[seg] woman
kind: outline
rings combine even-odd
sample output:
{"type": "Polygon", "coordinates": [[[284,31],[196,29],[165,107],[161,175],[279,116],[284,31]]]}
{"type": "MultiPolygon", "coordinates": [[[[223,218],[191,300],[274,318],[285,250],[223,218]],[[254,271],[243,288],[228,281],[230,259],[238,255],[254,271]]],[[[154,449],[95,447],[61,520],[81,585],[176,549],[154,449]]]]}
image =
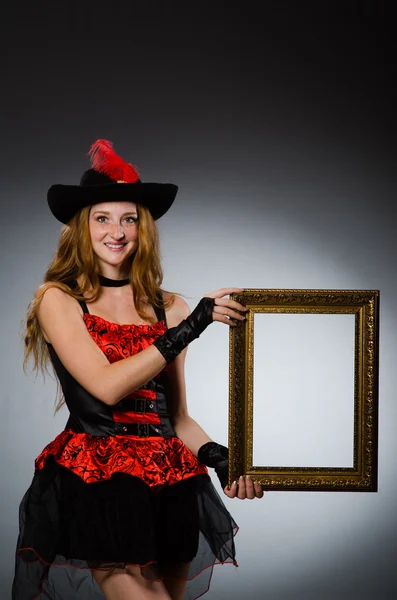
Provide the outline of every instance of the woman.
{"type": "Polygon", "coordinates": [[[120,158],[107,140],[97,140],[90,149],[91,168],[84,173],[79,186],[52,185],[47,198],[53,215],[64,224],[58,250],[30,307],[27,320],[25,363],[33,353],[37,370],[50,357],[70,414],[64,430],[36,457],[34,478],[21,503],[13,600],[58,600],[104,598],[108,600],[195,599],[207,591],[214,563],[231,563],[237,566],[233,538],[238,529],[212,484],[206,467],[215,467],[226,496],[242,498],[263,497],[261,486],[243,478],[227,487],[227,448],[213,441],[188,414],[183,366],[188,344],[199,336],[213,320],[235,327],[244,317],[245,306],[224,297],[240,288],[221,289],[206,295],[191,314],[183,298],[160,289],[162,278],[156,221],[171,207],[178,188],[172,184],[142,183],[134,167],[120,158]]]}

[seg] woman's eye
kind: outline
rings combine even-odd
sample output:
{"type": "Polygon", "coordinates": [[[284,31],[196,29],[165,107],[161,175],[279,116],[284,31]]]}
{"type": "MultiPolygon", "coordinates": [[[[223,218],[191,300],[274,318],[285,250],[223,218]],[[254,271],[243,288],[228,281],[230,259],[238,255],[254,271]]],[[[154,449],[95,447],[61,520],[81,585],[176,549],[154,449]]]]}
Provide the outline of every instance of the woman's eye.
{"type": "MultiPolygon", "coordinates": [[[[137,218],[130,216],[128,217],[126,217],[125,220],[128,224],[134,224],[137,220],[137,218]]],[[[100,216],[96,218],[99,223],[104,223],[107,221],[107,217],[105,216],[100,216]]]]}

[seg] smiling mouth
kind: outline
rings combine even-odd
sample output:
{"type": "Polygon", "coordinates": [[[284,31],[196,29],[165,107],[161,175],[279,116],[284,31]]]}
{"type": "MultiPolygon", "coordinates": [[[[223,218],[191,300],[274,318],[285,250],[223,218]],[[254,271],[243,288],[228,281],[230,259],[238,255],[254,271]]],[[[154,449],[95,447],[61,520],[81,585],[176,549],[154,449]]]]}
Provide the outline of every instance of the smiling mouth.
{"type": "Polygon", "coordinates": [[[105,243],[106,246],[111,249],[121,249],[126,245],[125,243],[121,244],[117,244],[105,243]]]}

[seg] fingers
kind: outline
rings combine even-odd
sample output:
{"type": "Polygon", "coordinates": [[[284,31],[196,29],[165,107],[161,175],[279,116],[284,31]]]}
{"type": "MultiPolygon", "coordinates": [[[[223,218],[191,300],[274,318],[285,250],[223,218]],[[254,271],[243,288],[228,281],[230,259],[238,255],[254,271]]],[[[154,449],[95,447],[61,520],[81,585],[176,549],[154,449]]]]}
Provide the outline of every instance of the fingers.
{"type": "Polygon", "coordinates": [[[229,299],[215,299],[214,309],[221,314],[228,313],[231,317],[234,313],[234,315],[239,315],[241,311],[243,314],[247,312],[248,308],[241,304],[233,300],[229,299]]]}
{"type": "Polygon", "coordinates": [[[238,324],[234,321],[245,321],[246,317],[226,306],[217,306],[215,305],[213,309],[213,320],[221,321],[222,322],[227,323],[234,326],[238,324]]]}
{"type": "Polygon", "coordinates": [[[221,307],[226,307],[239,311],[245,312],[248,310],[245,306],[238,302],[229,298],[216,298],[215,301],[215,305],[221,307]]]}
{"type": "Polygon", "coordinates": [[[254,499],[256,494],[255,493],[254,484],[250,476],[248,474],[245,478],[245,488],[246,498],[250,499],[254,499]]]}
{"type": "Polygon", "coordinates": [[[262,498],[264,495],[264,490],[263,490],[261,485],[259,482],[255,482],[254,485],[255,494],[257,498],[262,498]]]}
{"type": "Polygon", "coordinates": [[[242,475],[238,480],[238,482],[234,481],[230,488],[226,487],[224,489],[224,493],[230,498],[248,499],[261,498],[264,496],[264,490],[259,482],[254,483],[250,476],[248,475],[244,477],[242,475]]]}
{"type": "Polygon", "coordinates": [[[207,297],[218,298],[231,294],[232,293],[244,292],[244,288],[240,288],[234,287],[236,288],[222,288],[220,289],[204,295],[207,297]]]}
{"type": "Polygon", "coordinates": [[[244,291],[244,288],[221,288],[221,289],[205,295],[205,297],[209,297],[214,298],[213,320],[225,323],[235,327],[238,323],[235,321],[244,321],[246,317],[242,313],[246,313],[248,309],[245,306],[238,302],[229,298],[225,298],[223,297],[235,292],[240,292],[244,291]]]}
{"type": "Polygon", "coordinates": [[[234,321],[243,321],[246,319],[245,315],[240,313],[246,313],[248,309],[246,307],[239,303],[230,299],[215,299],[215,302],[213,310],[213,320],[220,321],[234,326],[238,324],[234,321]]]}
{"type": "Polygon", "coordinates": [[[229,498],[233,498],[236,496],[237,492],[237,483],[238,482],[234,481],[229,489],[227,486],[224,488],[224,492],[229,498]]]}

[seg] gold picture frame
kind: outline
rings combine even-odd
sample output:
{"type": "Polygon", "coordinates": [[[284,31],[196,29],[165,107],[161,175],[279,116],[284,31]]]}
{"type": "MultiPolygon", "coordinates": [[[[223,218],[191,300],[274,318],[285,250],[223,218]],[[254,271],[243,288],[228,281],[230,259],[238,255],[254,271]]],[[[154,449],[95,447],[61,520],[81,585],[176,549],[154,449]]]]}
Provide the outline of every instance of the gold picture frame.
{"type": "Polygon", "coordinates": [[[376,492],[378,468],[378,384],[379,362],[379,290],[244,289],[242,293],[233,293],[229,297],[247,307],[246,320],[235,327],[230,327],[229,350],[229,486],[240,474],[249,475],[261,484],[264,490],[287,491],[355,491],[376,492]],[[354,418],[353,467],[303,467],[263,466],[253,465],[253,408],[254,314],[259,313],[335,313],[355,315],[354,334],[354,418]]]}

